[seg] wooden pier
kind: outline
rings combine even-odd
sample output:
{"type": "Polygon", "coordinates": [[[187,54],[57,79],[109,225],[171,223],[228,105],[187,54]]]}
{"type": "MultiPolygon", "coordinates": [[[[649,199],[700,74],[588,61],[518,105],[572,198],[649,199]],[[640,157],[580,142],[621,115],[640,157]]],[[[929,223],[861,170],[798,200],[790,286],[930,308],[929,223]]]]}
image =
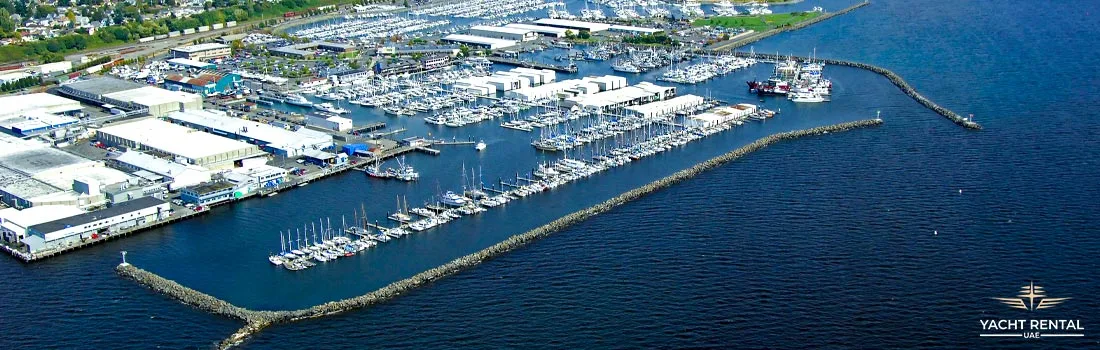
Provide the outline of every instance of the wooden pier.
{"type": "MultiPolygon", "coordinates": [[[[387,126],[385,122],[376,122],[374,123],[368,124],[361,127],[355,128],[351,131],[356,134],[361,134],[368,133],[383,129],[387,126]]],[[[399,129],[402,130],[404,129],[399,129]]]]}
{"type": "Polygon", "coordinates": [[[524,61],[496,56],[492,56],[487,59],[494,63],[504,64],[521,67],[541,69],[548,69],[560,72],[571,73],[577,73],[578,69],[575,65],[565,66],[542,63],[538,62],[524,61]]]}

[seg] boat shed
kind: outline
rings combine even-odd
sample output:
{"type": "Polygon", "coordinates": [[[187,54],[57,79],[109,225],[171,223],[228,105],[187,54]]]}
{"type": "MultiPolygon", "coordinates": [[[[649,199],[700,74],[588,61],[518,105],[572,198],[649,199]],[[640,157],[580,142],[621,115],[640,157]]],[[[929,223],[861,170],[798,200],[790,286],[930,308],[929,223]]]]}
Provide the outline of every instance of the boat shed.
{"type": "Polygon", "coordinates": [[[606,31],[610,29],[611,25],[603,23],[589,22],[582,21],[561,19],[544,18],[534,21],[536,25],[555,27],[567,29],[577,32],[584,30],[592,33],[606,31]]]}
{"type": "Polygon", "coordinates": [[[444,42],[447,42],[459,44],[463,44],[468,46],[485,49],[492,49],[492,50],[515,46],[518,42],[511,40],[506,40],[480,36],[461,34],[451,34],[440,39],[444,42]]]}
{"type": "Polygon", "coordinates": [[[171,160],[154,156],[146,153],[134,151],[128,151],[110,160],[111,165],[117,168],[133,171],[133,175],[141,177],[151,181],[156,177],[161,178],[162,183],[166,184],[170,190],[176,190],[183,187],[191,186],[210,181],[213,175],[208,169],[195,165],[182,164],[171,160]]]}
{"type": "Polygon", "coordinates": [[[31,254],[44,252],[55,249],[62,249],[92,239],[98,239],[105,235],[115,234],[134,227],[151,224],[167,218],[171,214],[171,209],[168,203],[154,197],[142,197],[120,203],[107,208],[34,225],[29,227],[27,237],[23,240],[31,254]]]}
{"type": "Polygon", "coordinates": [[[594,83],[599,87],[600,91],[607,91],[619,89],[627,86],[627,79],[623,77],[611,75],[605,75],[603,76],[593,76],[582,78],[583,81],[594,83]]]}
{"type": "Polygon", "coordinates": [[[79,123],[78,119],[70,116],[54,114],[39,110],[35,110],[7,118],[0,119],[0,128],[7,130],[14,135],[21,136],[33,136],[64,128],[79,123]]]}
{"type": "Polygon", "coordinates": [[[625,107],[627,113],[638,117],[647,118],[651,118],[673,114],[679,111],[701,105],[705,102],[703,97],[692,95],[682,95],[666,100],[653,102],[646,104],[635,106],[625,107]]]}
{"type": "Polygon", "coordinates": [[[738,104],[738,105],[718,107],[701,114],[691,116],[687,118],[686,123],[688,127],[706,127],[713,126],[735,120],[740,120],[746,118],[757,110],[757,106],[750,104],[738,104]]]}
{"type": "Polygon", "coordinates": [[[555,99],[561,93],[574,88],[583,83],[583,81],[576,79],[571,79],[550,83],[544,84],[540,86],[523,88],[505,92],[504,97],[523,101],[530,102],[542,99],[555,99]]]}
{"type": "Polygon", "coordinates": [[[471,35],[522,42],[534,40],[538,39],[538,34],[533,31],[526,29],[510,27],[482,26],[473,26],[467,31],[471,35]]]}
{"type": "Polygon", "coordinates": [[[632,26],[624,25],[611,25],[608,31],[615,32],[624,33],[638,35],[650,35],[658,33],[665,31],[661,29],[632,26]]]}
{"type": "Polygon", "coordinates": [[[583,95],[567,98],[566,103],[567,107],[577,106],[586,110],[607,111],[622,108],[628,106],[643,104],[655,101],[659,101],[670,95],[674,94],[674,88],[668,87],[661,87],[647,82],[643,82],[637,86],[631,86],[620,89],[601,92],[588,95],[583,95]]]}
{"type": "Polygon", "coordinates": [[[217,135],[239,140],[258,145],[264,150],[279,155],[289,157],[296,157],[302,155],[304,151],[329,149],[334,146],[332,135],[319,131],[302,128],[293,131],[271,125],[228,116],[220,112],[201,110],[169,113],[166,117],[173,122],[217,135]]]}
{"type": "Polygon", "coordinates": [[[216,64],[185,58],[173,58],[166,61],[173,66],[184,69],[190,69],[211,70],[216,69],[216,64]]]}
{"type": "Polygon", "coordinates": [[[333,166],[337,166],[347,164],[348,159],[348,155],[344,153],[333,153],[317,150],[306,150],[302,155],[306,162],[322,167],[333,166]]]}
{"type": "Polygon", "coordinates": [[[557,38],[562,38],[566,36],[566,32],[570,29],[538,25],[513,23],[505,25],[505,27],[526,30],[536,33],[543,36],[557,38]]]}
{"type": "Polygon", "coordinates": [[[184,202],[201,206],[207,206],[216,204],[238,198],[243,197],[243,193],[238,192],[235,185],[227,181],[215,181],[187,187],[180,190],[180,199],[184,202]]]}
{"type": "Polygon", "coordinates": [[[327,115],[311,115],[306,115],[306,124],[312,126],[339,132],[345,132],[352,129],[352,120],[344,117],[327,115]]]}
{"type": "Polygon", "coordinates": [[[99,129],[96,133],[96,139],[107,145],[124,147],[131,150],[142,150],[170,157],[180,163],[199,166],[214,170],[233,168],[239,166],[242,160],[266,155],[259,147],[245,142],[200,131],[157,119],[148,118],[130,122],[110,124],[110,126],[99,129]]]}

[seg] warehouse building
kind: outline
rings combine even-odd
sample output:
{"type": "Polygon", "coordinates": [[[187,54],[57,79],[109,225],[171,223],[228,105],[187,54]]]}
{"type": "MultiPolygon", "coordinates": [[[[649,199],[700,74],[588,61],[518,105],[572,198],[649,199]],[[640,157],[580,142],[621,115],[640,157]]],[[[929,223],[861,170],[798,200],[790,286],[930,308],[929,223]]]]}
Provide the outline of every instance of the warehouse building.
{"type": "Polygon", "coordinates": [[[196,130],[157,119],[147,118],[136,121],[116,124],[100,129],[96,132],[96,139],[107,145],[127,148],[131,150],[144,151],[163,156],[169,157],[182,164],[196,165],[213,170],[226,169],[240,166],[244,159],[266,155],[258,146],[232,139],[196,130]]]}
{"type": "Polygon", "coordinates": [[[530,30],[518,28],[510,27],[484,26],[473,26],[467,31],[471,35],[499,39],[521,42],[536,40],[538,38],[538,34],[530,30]]]}
{"type": "Polygon", "coordinates": [[[55,250],[63,249],[92,240],[102,239],[110,235],[117,234],[135,227],[152,224],[168,218],[171,213],[170,205],[162,200],[150,197],[144,197],[124,202],[107,208],[58,219],[34,225],[28,228],[26,237],[22,240],[31,254],[43,254],[55,250]]]}
{"type": "Polygon", "coordinates": [[[168,90],[189,92],[199,94],[206,97],[224,94],[236,88],[242,80],[240,75],[233,73],[218,73],[211,71],[204,71],[194,75],[168,74],[164,79],[165,86],[168,90]]]}
{"type": "Polygon", "coordinates": [[[177,190],[181,188],[195,185],[210,181],[212,177],[212,172],[202,166],[183,164],[142,152],[128,151],[108,161],[112,166],[131,172],[135,175],[154,182],[158,180],[170,190],[177,190]],[[148,175],[155,175],[155,178],[148,175]]]}
{"type": "Polygon", "coordinates": [[[248,191],[255,191],[259,189],[270,188],[274,188],[285,182],[288,174],[287,169],[269,165],[262,164],[254,166],[234,169],[235,170],[223,174],[223,177],[235,185],[236,188],[248,191]]]}
{"type": "MultiPolygon", "coordinates": [[[[564,104],[568,107],[576,106],[583,109],[604,112],[622,108],[627,106],[638,105],[661,100],[675,95],[675,88],[659,86],[648,82],[643,82],[633,86],[629,86],[624,88],[606,91],[588,95],[583,95],[567,98],[564,104]]],[[[613,82],[605,86],[614,86],[613,82]]]]}
{"type": "MultiPolygon", "coordinates": [[[[586,83],[578,79],[570,79],[557,82],[549,83],[534,87],[530,87],[509,91],[504,94],[504,97],[523,101],[530,102],[542,99],[559,99],[564,98],[563,93],[569,90],[575,89],[586,83]]],[[[593,83],[590,87],[599,90],[593,83]]],[[[570,92],[567,96],[574,96],[570,92]]]]}
{"type": "Polygon", "coordinates": [[[0,127],[13,135],[24,137],[38,135],[77,124],[79,120],[71,116],[54,114],[42,111],[32,111],[11,117],[0,119],[0,127]]]}
{"type": "Polygon", "coordinates": [[[513,23],[505,25],[505,27],[526,30],[530,31],[542,36],[557,38],[564,38],[569,29],[555,27],[526,24],[513,23]]]}
{"type": "Polygon", "coordinates": [[[80,111],[82,108],[78,101],[55,95],[46,93],[34,93],[22,95],[12,95],[0,97],[0,120],[6,119],[10,117],[17,117],[30,112],[41,112],[53,114],[72,114],[80,111]]]}
{"type": "Polygon", "coordinates": [[[178,91],[171,91],[156,87],[146,86],[137,89],[117,92],[104,95],[104,97],[115,100],[131,103],[148,109],[149,115],[156,117],[162,117],[171,112],[187,110],[200,110],[203,108],[202,95],[178,91]]]}
{"type": "Polygon", "coordinates": [[[216,69],[216,64],[184,58],[174,58],[167,61],[171,67],[178,69],[185,69],[183,70],[191,69],[208,70],[212,70],[216,69]]]}
{"type": "Polygon", "coordinates": [[[340,132],[345,132],[352,129],[352,120],[347,118],[337,116],[325,115],[306,115],[306,124],[312,126],[340,132]]]}
{"type": "Polygon", "coordinates": [[[593,33],[610,30],[611,25],[603,23],[589,22],[572,20],[544,18],[535,21],[535,24],[543,26],[562,28],[571,30],[576,33],[583,30],[593,33]]]}
{"type": "Polygon", "coordinates": [[[622,25],[612,25],[609,27],[609,31],[614,32],[637,35],[650,35],[662,32],[664,31],[661,29],[622,25]]]}
{"type": "Polygon", "coordinates": [[[12,207],[24,208],[42,205],[69,205],[84,208],[105,205],[107,200],[101,191],[101,187],[128,181],[130,176],[118,170],[107,168],[103,163],[90,160],[53,148],[47,145],[6,135],[0,133],[0,201],[12,207]]]}
{"type": "Polygon", "coordinates": [[[22,209],[12,208],[0,209],[0,237],[4,242],[20,244],[27,235],[28,228],[35,225],[78,215],[86,212],[75,206],[53,205],[40,206],[22,209]]]}
{"type": "Polygon", "coordinates": [[[442,38],[441,41],[448,43],[452,43],[464,45],[471,47],[483,49],[489,49],[493,50],[510,47],[517,45],[517,41],[492,38],[480,36],[461,34],[451,34],[442,38]]]}
{"type": "Polygon", "coordinates": [[[644,118],[652,118],[662,116],[666,116],[688,108],[696,107],[705,103],[704,98],[694,95],[682,95],[666,100],[653,102],[642,105],[625,107],[627,114],[644,118]]]}
{"type": "Polygon", "coordinates": [[[195,45],[177,47],[170,50],[170,54],[172,58],[185,58],[193,60],[206,60],[227,57],[231,55],[231,49],[228,45],[217,43],[204,43],[195,45]]]}
{"type": "Polygon", "coordinates": [[[58,89],[58,93],[80,100],[110,108],[116,108],[128,111],[147,110],[150,115],[161,117],[168,112],[184,110],[202,110],[202,95],[162,89],[113,78],[101,77],[76,82],[63,85],[58,89]]]}
{"type": "Polygon", "coordinates": [[[187,111],[170,113],[166,116],[172,122],[217,135],[239,140],[260,146],[264,150],[278,155],[290,157],[297,157],[307,150],[322,150],[334,147],[334,143],[331,135],[323,132],[300,128],[293,131],[267,124],[226,116],[225,114],[212,111],[187,111]]]}

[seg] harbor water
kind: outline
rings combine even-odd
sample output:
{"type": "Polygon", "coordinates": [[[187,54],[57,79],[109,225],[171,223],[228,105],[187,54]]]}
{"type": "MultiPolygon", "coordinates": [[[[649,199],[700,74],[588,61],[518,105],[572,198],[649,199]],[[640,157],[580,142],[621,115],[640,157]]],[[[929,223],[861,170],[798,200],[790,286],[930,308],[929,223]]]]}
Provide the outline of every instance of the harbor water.
{"type": "MultiPolygon", "coordinates": [[[[887,122],[881,127],[778,144],[582,223],[556,235],[381,305],[334,317],[272,327],[244,344],[245,348],[450,347],[654,347],[666,345],[721,347],[1023,348],[1096,346],[1097,300],[1097,201],[1100,191],[1100,121],[1093,117],[1098,98],[1086,88],[1097,85],[1097,49],[1088,41],[1100,34],[1095,3],[1082,1],[1036,4],[979,1],[875,2],[849,14],[754,44],[754,50],[836,58],[867,62],[893,70],[929,98],[964,115],[973,113],[985,131],[964,130],[916,103],[879,75],[854,68],[826,67],[825,75],[834,81],[833,102],[803,105],[748,95],[744,81],[766,78],[771,66],[764,63],[696,86],[678,86],[678,92],[762,105],[783,113],[762,123],[757,122],[436,228],[386,243],[358,255],[293,273],[270,265],[265,257],[279,249],[279,234],[326,218],[336,225],[363,205],[372,221],[384,222],[401,195],[414,207],[442,191],[461,189],[463,170],[480,169],[485,184],[511,178],[556,155],[538,152],[528,144],[537,134],[504,129],[492,121],[453,129],[348,105],[357,124],[382,120],[412,136],[485,140],[489,147],[481,153],[469,146],[440,146],[442,156],[410,154],[407,159],[422,174],[419,182],[377,181],[353,171],[270,197],[219,207],[198,218],[29,265],[0,258],[0,271],[7,277],[1,326],[13,331],[0,339],[4,348],[191,348],[208,346],[239,328],[241,323],[195,311],[115,275],[121,249],[136,266],[249,309],[292,309],[363,294],[735,148],[772,133],[873,117],[878,110],[887,122]],[[1032,280],[1053,296],[1074,297],[1043,317],[1083,319],[1086,338],[1032,340],[979,338],[981,319],[1023,317],[989,298],[1010,296],[1032,280]]],[[[579,63],[580,75],[613,74],[606,64],[579,63]]],[[[790,6],[843,8],[852,2],[810,0],[790,6]]],[[[654,80],[659,71],[627,76],[631,83],[654,80]]]]}

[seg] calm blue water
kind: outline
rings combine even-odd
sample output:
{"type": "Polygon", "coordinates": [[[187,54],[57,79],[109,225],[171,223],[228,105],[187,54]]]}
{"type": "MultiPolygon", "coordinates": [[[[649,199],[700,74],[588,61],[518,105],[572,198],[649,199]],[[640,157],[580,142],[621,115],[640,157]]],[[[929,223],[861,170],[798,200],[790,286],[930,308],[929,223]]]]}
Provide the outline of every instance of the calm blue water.
{"type": "MultiPolygon", "coordinates": [[[[430,127],[418,119],[395,119],[359,111],[355,121],[384,120],[409,127],[409,134],[484,138],[490,144],[486,153],[461,146],[445,148],[442,158],[414,155],[408,158],[422,173],[422,182],[409,184],[369,181],[360,173],[348,173],[273,197],[219,208],[201,218],[31,265],[0,258],[3,275],[2,348],[187,348],[208,346],[241,326],[236,322],[196,312],[116,276],[112,270],[122,249],[136,265],[237,304],[262,309],[295,308],[360,294],[484,247],[509,236],[775,132],[866,118],[881,110],[885,126],[777,145],[600,216],[541,241],[383,305],[327,319],[274,327],[247,343],[250,348],[447,347],[484,348],[547,347],[934,348],[1096,348],[1098,251],[1097,198],[1100,194],[1100,122],[1096,118],[1097,57],[1098,5],[1087,0],[1037,4],[988,1],[878,2],[842,17],[755,44],[756,51],[817,55],[871,62],[897,71],[928,97],[961,113],[973,113],[987,130],[971,133],[922,108],[876,74],[837,67],[826,68],[836,87],[834,102],[802,108],[771,99],[764,104],[783,113],[765,124],[755,124],[534,197],[345,259],[295,274],[273,268],[264,257],[278,247],[278,232],[327,217],[335,224],[361,205],[379,221],[402,194],[412,206],[443,190],[460,187],[462,166],[483,168],[485,183],[526,170],[541,157],[527,144],[533,136],[487,124],[456,129],[430,127]],[[1029,340],[979,338],[981,318],[1082,318],[1086,338],[1029,340]],[[1074,297],[1057,308],[1028,314],[999,305],[989,297],[1008,297],[1032,280],[1053,296],[1074,297]]],[[[704,86],[680,89],[736,102],[756,100],[744,92],[744,80],[766,76],[768,66],[758,66],[704,86]]],[[[810,0],[798,5],[840,9],[851,2],[810,0]]],[[[596,65],[583,65],[581,74],[605,73],[596,65]]]]}

